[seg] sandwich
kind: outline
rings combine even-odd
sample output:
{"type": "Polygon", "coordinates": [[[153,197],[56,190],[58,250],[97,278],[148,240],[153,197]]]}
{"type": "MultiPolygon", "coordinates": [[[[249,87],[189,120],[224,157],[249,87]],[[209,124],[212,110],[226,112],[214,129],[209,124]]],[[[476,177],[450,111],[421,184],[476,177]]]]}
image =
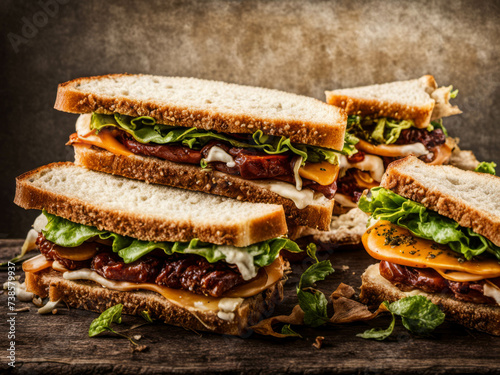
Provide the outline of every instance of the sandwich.
{"type": "Polygon", "coordinates": [[[380,263],[369,266],[362,276],[361,299],[367,304],[377,304],[383,301],[393,302],[409,295],[423,295],[439,306],[449,319],[470,328],[500,336],[500,178],[489,174],[463,170],[450,166],[430,165],[413,156],[390,163],[379,187],[373,188],[359,199],[359,208],[365,212],[371,214],[371,224],[362,239],[365,250],[380,263]]]}
{"type": "Polygon", "coordinates": [[[38,233],[34,241],[41,254],[23,263],[27,291],[52,301],[63,301],[70,306],[100,312],[117,304],[123,304],[123,313],[140,314],[147,312],[151,318],[190,329],[235,335],[242,335],[265,314],[269,314],[277,303],[283,298],[283,286],[289,266],[279,253],[283,249],[293,252],[301,251],[295,243],[284,237],[287,230],[283,207],[278,205],[242,202],[224,197],[151,184],[86,169],[68,162],[50,164],[18,176],[15,203],[23,208],[43,210],[33,227],[38,233]]]}
{"type": "Polygon", "coordinates": [[[450,159],[455,144],[442,123],[442,118],[461,113],[457,106],[452,106],[449,101],[456,96],[458,91],[453,91],[452,86],[439,88],[433,76],[427,75],[418,79],[330,91],[326,91],[326,99],[329,104],[343,108],[348,115],[347,134],[356,141],[355,147],[359,151],[351,156],[341,156],[341,167],[336,197],[336,212],[341,213],[355,207],[363,191],[379,185],[385,169],[390,162],[410,155],[414,155],[427,163],[434,165],[446,164],[450,159]]]}
{"type": "Polygon", "coordinates": [[[450,87],[438,87],[431,74],[418,79],[330,91],[326,91],[326,100],[330,104],[344,109],[348,115],[346,138],[355,151],[348,154],[340,155],[340,168],[335,197],[334,215],[329,229],[325,231],[319,231],[309,227],[300,227],[293,230],[292,238],[307,237],[308,240],[324,244],[349,245],[361,243],[361,237],[365,230],[367,216],[357,208],[357,203],[363,191],[379,185],[385,169],[390,162],[411,154],[430,164],[436,165],[448,163],[460,166],[465,169],[474,169],[479,163],[470,151],[461,151],[456,144],[456,140],[449,137],[442,121],[443,117],[461,113],[459,109],[448,102],[458,94],[450,87]]]}
{"type": "Polygon", "coordinates": [[[119,74],[77,79],[59,85],[55,108],[62,111],[81,114],[76,123],[76,133],[72,134],[69,142],[75,149],[75,163],[90,169],[154,183],[234,198],[242,201],[283,205],[289,225],[303,225],[324,230],[328,228],[331,218],[339,166],[339,156],[342,152],[347,117],[344,111],[315,99],[268,89],[190,78],[119,74]]]}

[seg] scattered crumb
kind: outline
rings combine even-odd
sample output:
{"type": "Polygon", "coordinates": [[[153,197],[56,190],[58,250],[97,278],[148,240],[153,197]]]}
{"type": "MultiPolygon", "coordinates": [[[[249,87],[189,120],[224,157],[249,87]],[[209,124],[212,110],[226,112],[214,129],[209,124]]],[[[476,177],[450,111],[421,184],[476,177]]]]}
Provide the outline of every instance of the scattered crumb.
{"type": "Polygon", "coordinates": [[[4,290],[2,290],[4,289],[0,290],[0,295],[3,295],[4,294],[4,290]]]}
{"type": "Polygon", "coordinates": [[[34,297],[32,300],[33,304],[38,307],[42,307],[43,306],[43,302],[41,298],[39,297],[34,297]]]}
{"type": "Polygon", "coordinates": [[[27,306],[13,310],[15,312],[23,312],[28,311],[30,310],[29,306],[27,306]]]}
{"type": "Polygon", "coordinates": [[[134,335],[133,338],[135,340],[139,340],[143,337],[140,335],[134,335]]]}
{"type": "Polygon", "coordinates": [[[322,346],[324,338],[323,336],[317,336],[315,340],[315,343],[312,344],[312,346],[319,350],[322,346]]]}
{"type": "Polygon", "coordinates": [[[348,269],[351,268],[347,265],[342,265],[341,267],[342,271],[350,270],[348,269]]]}
{"type": "Polygon", "coordinates": [[[354,275],[357,273],[353,272],[351,273],[354,275]]]}
{"type": "Polygon", "coordinates": [[[144,345],[136,345],[130,344],[130,348],[132,352],[143,352],[148,350],[149,348],[148,346],[144,345]]]}
{"type": "Polygon", "coordinates": [[[54,315],[58,313],[58,310],[57,309],[53,309],[52,311],[52,315],[53,313],[54,315]]]}

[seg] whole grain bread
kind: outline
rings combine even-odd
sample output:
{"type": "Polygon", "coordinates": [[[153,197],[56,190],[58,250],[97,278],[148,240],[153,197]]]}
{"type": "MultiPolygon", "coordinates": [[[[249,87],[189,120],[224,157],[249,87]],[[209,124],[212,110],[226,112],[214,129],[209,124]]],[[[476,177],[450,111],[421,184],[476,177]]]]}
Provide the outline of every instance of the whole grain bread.
{"type": "Polygon", "coordinates": [[[234,311],[235,317],[230,321],[220,319],[215,311],[197,310],[184,308],[171,302],[159,294],[151,291],[141,290],[130,292],[117,291],[102,287],[91,281],[85,280],[72,281],[64,279],[61,273],[50,269],[34,273],[26,272],[26,290],[43,298],[48,297],[52,301],[62,300],[72,307],[98,312],[103,312],[108,308],[120,303],[123,304],[123,314],[139,315],[141,311],[148,311],[152,319],[158,319],[166,323],[197,331],[208,331],[222,334],[237,335],[242,335],[246,333],[249,327],[255,324],[264,316],[269,316],[274,309],[276,303],[283,299],[283,286],[285,278],[278,282],[259,294],[245,299],[239,307],[234,311]]]}
{"type": "Polygon", "coordinates": [[[274,90],[192,78],[143,75],[113,74],[102,76],[76,79],[59,85],[56,99],[55,108],[62,111],[74,113],[88,113],[93,112],[109,114],[116,113],[132,116],[152,116],[158,123],[190,127],[194,127],[226,133],[242,133],[251,134],[260,129],[265,134],[288,137],[294,142],[341,150],[343,145],[347,117],[344,111],[339,108],[330,106],[316,99],[274,90]]]}
{"type": "Polygon", "coordinates": [[[393,302],[408,296],[415,295],[422,295],[429,299],[441,309],[445,314],[447,320],[453,321],[470,328],[489,333],[490,334],[500,336],[500,306],[496,305],[477,304],[470,302],[459,301],[454,298],[444,294],[426,293],[422,291],[416,290],[409,292],[404,292],[400,290],[379,274],[379,264],[374,264],[369,266],[362,276],[362,282],[360,298],[361,302],[370,305],[378,305],[384,301],[393,302]]]}
{"type": "Polygon", "coordinates": [[[500,246],[500,177],[478,172],[464,170],[448,165],[428,165],[412,155],[393,162],[388,166],[380,185],[404,197],[422,204],[429,209],[454,220],[464,227],[469,228],[492,241],[495,245],[500,246]]]}
{"type": "Polygon", "coordinates": [[[126,177],[132,179],[142,180],[151,183],[160,184],[233,198],[238,200],[256,203],[266,203],[282,205],[286,216],[287,223],[292,226],[302,225],[326,231],[329,227],[334,201],[323,198],[303,209],[298,209],[294,202],[258,185],[254,182],[240,177],[208,169],[202,169],[198,165],[182,164],[147,156],[134,155],[128,157],[114,154],[98,147],[88,147],[84,145],[74,144],[75,164],[98,171],[126,177]]]}
{"type": "Polygon", "coordinates": [[[417,79],[380,84],[325,92],[327,103],[345,109],[348,115],[357,115],[379,117],[389,117],[404,120],[413,120],[416,127],[426,128],[432,120],[461,113],[457,106],[453,106],[449,103],[451,87],[438,87],[433,76],[427,75],[417,79]]]}
{"type": "Polygon", "coordinates": [[[50,213],[84,225],[94,226],[101,230],[105,230],[146,241],[188,241],[195,237],[210,243],[232,245],[240,247],[287,234],[287,229],[283,207],[276,205],[243,202],[223,197],[151,184],[103,173],[92,171],[68,162],[50,164],[26,173],[16,178],[17,188],[14,202],[25,209],[43,209],[50,213]]]}

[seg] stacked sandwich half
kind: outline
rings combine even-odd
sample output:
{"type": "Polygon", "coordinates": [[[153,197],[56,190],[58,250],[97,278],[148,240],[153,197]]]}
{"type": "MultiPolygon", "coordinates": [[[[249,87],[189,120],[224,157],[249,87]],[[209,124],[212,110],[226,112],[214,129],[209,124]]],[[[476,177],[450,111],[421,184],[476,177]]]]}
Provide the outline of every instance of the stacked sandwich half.
{"type": "Polygon", "coordinates": [[[59,86],[56,109],[81,114],[69,143],[74,145],[76,163],[54,163],[18,176],[15,202],[23,208],[44,210],[34,225],[36,246],[42,254],[24,263],[27,290],[53,301],[62,300],[72,306],[100,312],[121,302],[126,313],[139,314],[144,311],[168,323],[194,329],[240,335],[282,299],[287,263],[280,256],[280,250],[300,251],[296,244],[286,238],[288,225],[302,225],[326,229],[330,221],[339,167],[339,151],[343,146],[346,116],[342,110],[316,100],[276,91],[194,79],[128,75],[112,75],[75,80],[59,86]]]}

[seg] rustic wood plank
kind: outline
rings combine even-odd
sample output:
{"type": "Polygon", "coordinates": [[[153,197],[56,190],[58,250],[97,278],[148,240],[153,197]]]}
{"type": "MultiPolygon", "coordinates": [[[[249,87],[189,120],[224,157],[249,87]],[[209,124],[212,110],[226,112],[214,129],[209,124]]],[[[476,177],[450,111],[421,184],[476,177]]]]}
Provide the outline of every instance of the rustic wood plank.
{"type": "MultiPolygon", "coordinates": [[[[253,335],[245,339],[206,333],[198,334],[176,327],[159,324],[145,325],[131,331],[125,331],[135,324],[142,323],[142,319],[126,315],[118,330],[131,335],[142,335],[138,343],[149,346],[147,351],[133,353],[127,340],[110,335],[91,339],[87,337],[88,327],[97,314],[81,310],[60,308],[57,315],[40,316],[36,312],[36,307],[30,303],[17,302],[16,308],[30,306],[30,312],[19,312],[16,318],[16,373],[80,373],[151,374],[168,372],[215,373],[260,373],[264,372],[315,373],[328,372],[336,374],[354,373],[463,373],[500,373],[500,338],[467,330],[460,326],[446,322],[436,330],[430,338],[419,338],[411,335],[399,324],[392,338],[384,342],[366,341],[355,335],[371,327],[384,327],[389,325],[389,317],[382,317],[370,322],[316,328],[298,328],[304,339],[271,339],[253,335]],[[325,336],[325,342],[319,351],[312,346],[316,336],[325,336]]],[[[319,286],[326,293],[331,293],[341,281],[358,288],[362,271],[373,261],[361,248],[336,249],[323,256],[330,258],[337,272],[319,286]]],[[[304,261],[294,264],[294,271],[287,285],[285,300],[276,310],[276,314],[289,313],[297,302],[294,290],[300,274],[310,264],[304,261]]],[[[0,257],[5,260],[19,251],[22,240],[0,240],[0,257]]],[[[8,347],[6,318],[7,314],[5,292],[0,298],[0,315],[2,319],[2,354],[8,347]]],[[[0,369],[7,369],[4,353],[0,369]]],[[[5,282],[6,273],[0,273],[0,281],[5,282]]]]}

